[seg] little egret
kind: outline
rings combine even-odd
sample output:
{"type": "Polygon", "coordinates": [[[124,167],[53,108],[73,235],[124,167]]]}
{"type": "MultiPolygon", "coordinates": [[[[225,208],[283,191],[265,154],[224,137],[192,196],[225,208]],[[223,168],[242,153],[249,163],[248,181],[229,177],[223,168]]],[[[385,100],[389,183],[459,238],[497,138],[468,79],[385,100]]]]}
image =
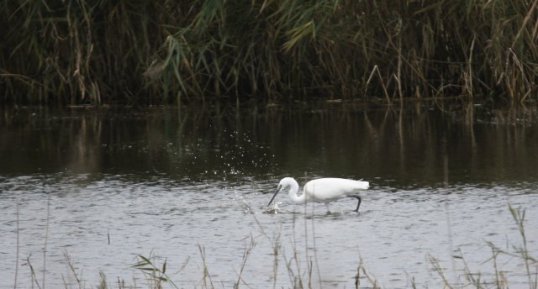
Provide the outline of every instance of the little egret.
{"type": "Polygon", "coordinates": [[[282,191],[287,191],[290,198],[295,204],[301,204],[310,201],[320,202],[325,203],[329,210],[328,203],[341,198],[348,197],[356,198],[358,201],[357,207],[354,211],[358,212],[361,202],[361,197],[357,194],[361,190],[365,190],[369,188],[369,182],[338,178],[322,178],[309,181],[304,186],[302,194],[298,196],[299,185],[295,179],[290,177],[284,177],[279,183],[276,191],[267,205],[268,206],[272,203],[278,193],[282,191]]]}

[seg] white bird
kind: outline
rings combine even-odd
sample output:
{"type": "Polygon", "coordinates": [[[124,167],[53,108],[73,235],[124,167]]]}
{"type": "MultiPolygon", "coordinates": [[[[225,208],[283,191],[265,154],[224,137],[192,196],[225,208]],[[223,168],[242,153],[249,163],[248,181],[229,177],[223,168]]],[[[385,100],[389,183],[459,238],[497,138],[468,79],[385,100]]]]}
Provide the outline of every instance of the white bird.
{"type": "Polygon", "coordinates": [[[358,201],[357,207],[354,211],[358,212],[362,200],[358,193],[361,190],[365,190],[369,188],[369,182],[338,178],[323,178],[312,180],[306,183],[304,187],[301,195],[297,195],[299,189],[299,185],[295,179],[290,177],[284,177],[279,183],[276,191],[267,205],[268,206],[272,203],[278,193],[282,191],[287,191],[290,198],[294,203],[299,204],[312,201],[325,203],[329,211],[328,203],[341,198],[348,197],[356,198],[358,201]]]}

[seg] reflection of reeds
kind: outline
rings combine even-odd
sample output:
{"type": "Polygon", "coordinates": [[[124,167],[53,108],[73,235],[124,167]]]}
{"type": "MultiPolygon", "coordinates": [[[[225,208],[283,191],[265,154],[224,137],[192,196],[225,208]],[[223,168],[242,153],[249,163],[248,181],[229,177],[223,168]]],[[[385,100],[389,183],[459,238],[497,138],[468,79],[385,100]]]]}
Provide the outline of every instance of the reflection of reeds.
{"type": "Polygon", "coordinates": [[[538,1],[450,1],[438,0],[405,2],[397,1],[333,1],[270,0],[242,1],[205,0],[171,2],[109,1],[87,1],[47,2],[32,0],[28,1],[1,1],[0,20],[3,50],[0,56],[1,101],[21,103],[173,103],[192,100],[203,101],[230,98],[239,101],[243,98],[279,99],[292,95],[303,98],[314,94],[340,98],[357,98],[367,94],[380,97],[390,104],[405,98],[429,98],[443,96],[460,96],[465,99],[525,101],[537,92],[538,28],[538,1]]]}

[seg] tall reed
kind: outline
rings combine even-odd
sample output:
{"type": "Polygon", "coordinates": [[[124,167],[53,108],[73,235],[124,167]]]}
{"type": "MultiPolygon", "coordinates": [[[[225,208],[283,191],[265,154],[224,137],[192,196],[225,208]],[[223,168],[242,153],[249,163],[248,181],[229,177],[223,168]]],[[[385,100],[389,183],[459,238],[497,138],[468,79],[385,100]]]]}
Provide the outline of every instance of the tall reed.
{"type": "MultiPolygon", "coordinates": [[[[500,289],[516,287],[534,289],[538,289],[538,260],[528,246],[525,209],[508,206],[521,239],[520,245],[511,243],[504,245],[511,250],[505,250],[490,242],[485,243],[492,249],[492,256],[482,264],[488,263],[493,265],[486,273],[470,269],[460,250],[461,256],[457,257],[463,265],[463,270],[457,270],[458,275],[456,279],[452,281],[448,276],[440,261],[431,254],[426,255],[432,272],[437,274],[427,275],[433,280],[438,279],[436,284],[440,285],[444,288],[471,288],[484,289],[493,288],[500,289]],[[503,267],[511,263],[519,264],[515,270],[507,271],[503,267]],[[500,257],[509,257],[501,261],[500,257]]],[[[250,205],[243,200],[244,208],[254,219],[262,236],[271,241],[268,245],[272,248],[274,256],[273,273],[272,279],[265,276],[243,276],[250,255],[256,247],[255,237],[251,235],[246,245],[237,274],[237,281],[233,284],[233,288],[250,288],[249,282],[272,284],[274,289],[277,285],[277,273],[280,267],[284,267],[289,276],[289,283],[279,287],[299,289],[324,287],[322,283],[313,284],[313,270],[316,265],[311,262],[318,262],[317,258],[309,259],[307,246],[305,251],[294,244],[289,257],[284,254],[281,242],[281,231],[277,232],[273,238],[266,234],[264,226],[257,218],[250,205]]],[[[142,272],[146,278],[140,285],[127,283],[118,277],[116,285],[108,282],[104,273],[99,273],[99,283],[96,288],[102,289],[111,288],[146,288],[150,289],[175,288],[180,288],[174,281],[186,277],[180,274],[190,261],[188,257],[179,268],[171,270],[177,272],[169,275],[167,268],[167,260],[151,254],[147,257],[138,254],[137,262],[131,267],[142,272]]],[[[90,288],[82,276],[83,270],[77,267],[72,257],[65,250],[64,257],[67,268],[67,275],[62,275],[65,288],[90,288]]],[[[195,284],[189,282],[184,284],[181,288],[218,288],[219,280],[213,280],[208,268],[205,248],[199,243],[198,247],[202,264],[201,281],[195,284]]],[[[383,288],[375,277],[369,271],[361,258],[358,262],[356,274],[352,276],[355,288],[383,288]]],[[[30,280],[26,282],[31,284],[32,288],[45,288],[44,278],[40,284],[29,255],[25,260],[30,274],[30,280]]],[[[411,277],[409,284],[411,288],[418,288],[415,278],[411,277]]],[[[293,229],[301,230],[295,224],[294,220],[293,229]]],[[[426,282],[420,288],[429,288],[426,282]]],[[[308,226],[306,218],[304,224],[306,230],[308,226]]],[[[313,230],[311,237],[315,240],[315,234],[313,230]]],[[[221,276],[219,278],[230,278],[230,276],[221,276]]],[[[310,219],[313,227],[314,219],[310,219]]],[[[17,283],[12,287],[17,289],[17,283]]],[[[305,233],[305,240],[309,238],[305,233]]],[[[20,233],[17,229],[17,238],[20,233]]],[[[313,244],[315,251],[317,246],[313,244]]]]}
{"type": "Polygon", "coordinates": [[[479,0],[375,1],[331,0],[310,1],[298,0],[263,0],[241,1],[207,0],[181,1],[69,1],[5,0],[1,2],[0,23],[3,37],[0,59],[0,102],[5,103],[76,104],[85,103],[104,104],[115,103],[142,104],[224,100],[239,101],[250,99],[269,101],[291,99],[310,99],[314,96],[367,100],[378,99],[391,103],[411,98],[437,98],[449,96],[472,102],[522,102],[535,98],[538,90],[538,0],[502,1],[479,0]]]}

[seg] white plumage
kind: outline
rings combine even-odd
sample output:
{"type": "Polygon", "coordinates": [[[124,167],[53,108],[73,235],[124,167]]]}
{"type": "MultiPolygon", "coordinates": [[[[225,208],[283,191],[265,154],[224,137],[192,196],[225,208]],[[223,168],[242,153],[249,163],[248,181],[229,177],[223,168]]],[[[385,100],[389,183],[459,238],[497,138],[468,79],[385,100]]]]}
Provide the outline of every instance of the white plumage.
{"type": "Polygon", "coordinates": [[[341,198],[348,197],[356,198],[359,201],[355,210],[357,213],[361,203],[361,198],[358,194],[360,190],[365,190],[369,188],[369,182],[338,178],[323,178],[312,180],[306,183],[302,191],[302,195],[298,195],[299,189],[299,185],[295,179],[290,177],[284,177],[279,183],[276,191],[268,204],[268,207],[270,205],[278,193],[282,191],[287,191],[290,198],[295,204],[300,204],[311,201],[325,203],[328,209],[328,203],[341,198]]]}

